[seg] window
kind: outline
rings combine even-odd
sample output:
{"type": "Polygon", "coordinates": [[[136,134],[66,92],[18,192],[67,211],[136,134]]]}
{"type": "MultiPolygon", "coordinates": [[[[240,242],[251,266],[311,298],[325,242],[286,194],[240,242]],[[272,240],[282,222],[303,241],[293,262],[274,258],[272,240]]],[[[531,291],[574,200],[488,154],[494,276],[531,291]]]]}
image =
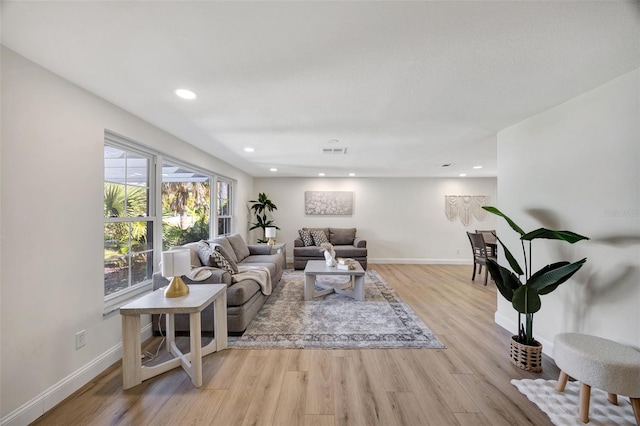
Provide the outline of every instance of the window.
{"type": "Polygon", "coordinates": [[[210,186],[211,178],[188,169],[164,162],[162,168],[162,186],[161,190],[162,202],[162,233],[163,251],[175,246],[210,238],[211,199],[210,186]]]}
{"type": "Polygon", "coordinates": [[[104,150],[104,295],[108,296],[133,287],[150,280],[153,272],[153,239],[154,219],[151,213],[154,199],[150,184],[153,180],[152,157],[105,143],[104,150]]]}
{"type": "Polygon", "coordinates": [[[104,159],[104,279],[105,313],[114,310],[126,300],[150,289],[153,272],[157,270],[161,252],[175,246],[232,232],[232,181],[175,159],[165,158],[160,154],[105,130],[104,159]],[[215,196],[212,200],[211,189],[215,182],[215,196]],[[217,226],[212,226],[212,216],[217,222],[217,226]]]}
{"type": "Polygon", "coordinates": [[[227,181],[219,179],[216,184],[216,201],[217,235],[226,235],[232,233],[231,223],[232,219],[231,198],[231,183],[227,181]]]}

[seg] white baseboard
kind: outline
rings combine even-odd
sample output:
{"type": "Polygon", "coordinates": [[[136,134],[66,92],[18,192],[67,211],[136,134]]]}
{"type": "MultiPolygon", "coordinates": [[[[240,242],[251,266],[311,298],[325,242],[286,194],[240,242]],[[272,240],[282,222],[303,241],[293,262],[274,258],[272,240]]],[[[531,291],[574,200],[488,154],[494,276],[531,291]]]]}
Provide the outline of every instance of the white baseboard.
{"type": "MultiPolygon", "coordinates": [[[[31,423],[75,392],[122,358],[122,344],[120,342],[93,360],[32,399],[0,420],[0,426],[23,426],[31,423]]],[[[141,337],[142,341],[152,337],[152,324],[150,323],[141,328],[141,337]]]]}
{"type": "Polygon", "coordinates": [[[437,259],[415,258],[375,258],[369,257],[367,261],[369,265],[370,264],[436,264],[459,265],[472,265],[472,261],[465,259],[437,259]]]}
{"type": "MultiPolygon", "coordinates": [[[[494,321],[495,323],[508,331],[513,334],[517,334],[518,327],[517,322],[504,316],[500,312],[496,311],[494,315],[494,321]]],[[[553,350],[554,346],[552,342],[534,333],[534,338],[540,342],[543,346],[542,352],[546,355],[553,359],[553,350]]],[[[518,312],[514,311],[514,318],[517,318],[517,313],[518,312]]]]}

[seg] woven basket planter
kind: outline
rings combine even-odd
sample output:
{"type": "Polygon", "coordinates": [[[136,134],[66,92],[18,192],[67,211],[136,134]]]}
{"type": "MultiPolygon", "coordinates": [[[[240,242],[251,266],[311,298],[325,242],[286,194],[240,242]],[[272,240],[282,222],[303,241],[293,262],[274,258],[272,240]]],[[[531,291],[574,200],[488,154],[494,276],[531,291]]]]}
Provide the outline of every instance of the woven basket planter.
{"type": "Polygon", "coordinates": [[[516,340],[518,336],[511,336],[510,355],[510,361],[517,367],[527,371],[536,372],[542,372],[542,344],[534,339],[535,346],[527,345],[520,343],[516,340]]]}

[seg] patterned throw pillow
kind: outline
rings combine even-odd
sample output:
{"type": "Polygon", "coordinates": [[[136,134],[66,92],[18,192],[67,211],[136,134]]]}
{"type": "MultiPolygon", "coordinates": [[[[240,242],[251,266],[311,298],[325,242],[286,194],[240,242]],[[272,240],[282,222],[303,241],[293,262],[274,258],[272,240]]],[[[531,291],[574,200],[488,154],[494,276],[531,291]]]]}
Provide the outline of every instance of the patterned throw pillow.
{"type": "Polygon", "coordinates": [[[319,246],[323,243],[325,243],[329,242],[326,235],[325,235],[324,231],[320,230],[312,230],[310,231],[314,244],[314,245],[319,246]]]}
{"type": "Polygon", "coordinates": [[[299,235],[301,239],[303,242],[304,246],[313,246],[314,244],[310,231],[306,230],[299,230],[299,235]]]}
{"type": "Polygon", "coordinates": [[[196,248],[201,261],[204,266],[215,267],[222,269],[232,275],[237,271],[237,265],[235,265],[235,271],[231,263],[219,249],[223,250],[220,246],[213,244],[212,246],[205,241],[200,241],[196,248]]]}
{"type": "Polygon", "coordinates": [[[238,268],[237,264],[228,253],[226,249],[222,246],[214,243],[209,243],[209,244],[215,251],[219,253],[224,257],[231,267],[234,273],[238,273],[238,268]]]}

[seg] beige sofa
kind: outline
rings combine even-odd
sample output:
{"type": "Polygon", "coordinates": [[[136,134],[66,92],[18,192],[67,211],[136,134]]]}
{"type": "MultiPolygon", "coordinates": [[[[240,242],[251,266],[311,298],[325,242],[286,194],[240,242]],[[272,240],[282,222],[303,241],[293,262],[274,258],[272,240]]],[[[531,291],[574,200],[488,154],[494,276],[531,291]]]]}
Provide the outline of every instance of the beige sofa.
{"type": "MultiPolygon", "coordinates": [[[[210,277],[201,281],[195,281],[184,275],[183,279],[188,285],[195,284],[227,284],[227,306],[228,332],[233,333],[239,333],[243,332],[260,309],[268,297],[262,292],[259,284],[250,278],[234,283],[230,273],[217,268],[206,268],[212,272],[210,277]]],[[[274,290],[283,275],[284,254],[280,253],[271,254],[271,246],[265,244],[247,245],[239,233],[228,236],[222,236],[209,241],[218,244],[224,248],[233,261],[239,265],[263,266],[270,270],[271,286],[274,290]]],[[[213,306],[208,306],[202,313],[202,331],[213,332],[213,306]]],[[[190,249],[192,269],[204,267],[196,249],[198,243],[189,243],[180,247],[190,249]]],[[[176,331],[186,333],[189,329],[188,315],[176,315],[175,321],[176,331]]],[[[169,281],[159,273],[154,273],[153,278],[153,289],[155,290],[168,285],[169,281]]],[[[161,329],[164,334],[165,325],[164,318],[159,324],[158,315],[153,315],[153,330],[157,335],[161,329]]]]}
{"type": "MultiPolygon", "coordinates": [[[[301,228],[308,231],[317,230],[323,231],[329,241],[334,247],[337,257],[351,258],[358,261],[365,270],[367,269],[367,241],[356,236],[357,228],[301,228]]],[[[300,270],[305,268],[308,260],[324,260],[324,254],[317,245],[306,246],[301,238],[299,237],[294,240],[293,259],[294,257],[294,269],[300,270]]]]}

